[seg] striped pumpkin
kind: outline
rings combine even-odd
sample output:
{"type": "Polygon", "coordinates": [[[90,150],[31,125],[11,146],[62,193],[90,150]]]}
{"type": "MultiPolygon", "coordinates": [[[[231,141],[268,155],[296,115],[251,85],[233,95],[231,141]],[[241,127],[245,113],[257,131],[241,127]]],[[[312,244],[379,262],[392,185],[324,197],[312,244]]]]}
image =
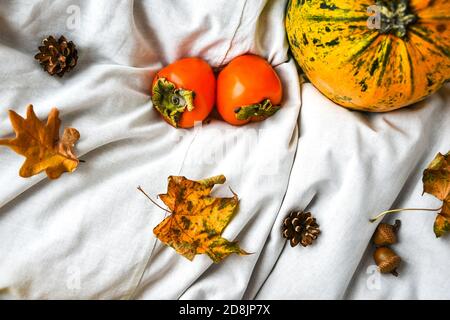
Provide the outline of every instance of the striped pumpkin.
{"type": "Polygon", "coordinates": [[[291,50],[295,58],[312,83],[325,95],[338,104],[352,109],[379,112],[384,112],[404,107],[421,100],[438,90],[450,77],[450,0],[290,0],[286,17],[286,27],[291,50]]]}

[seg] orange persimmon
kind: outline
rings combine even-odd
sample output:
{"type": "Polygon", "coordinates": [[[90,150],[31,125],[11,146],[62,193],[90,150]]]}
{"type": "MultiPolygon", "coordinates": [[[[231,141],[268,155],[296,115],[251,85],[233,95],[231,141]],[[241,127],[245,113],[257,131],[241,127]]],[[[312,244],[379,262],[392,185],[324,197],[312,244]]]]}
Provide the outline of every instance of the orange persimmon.
{"type": "Polygon", "coordinates": [[[188,128],[193,127],[196,121],[204,121],[213,108],[215,100],[216,81],[213,71],[207,62],[199,58],[183,58],[161,69],[156,75],[153,81],[151,91],[153,105],[157,111],[161,114],[165,121],[175,127],[188,128]]]}
{"type": "Polygon", "coordinates": [[[224,120],[233,125],[243,125],[253,121],[260,121],[272,116],[275,112],[279,110],[282,97],[282,84],[277,74],[270,64],[264,59],[258,56],[247,54],[238,57],[232,60],[219,74],[217,82],[217,107],[218,111],[224,120]]]}

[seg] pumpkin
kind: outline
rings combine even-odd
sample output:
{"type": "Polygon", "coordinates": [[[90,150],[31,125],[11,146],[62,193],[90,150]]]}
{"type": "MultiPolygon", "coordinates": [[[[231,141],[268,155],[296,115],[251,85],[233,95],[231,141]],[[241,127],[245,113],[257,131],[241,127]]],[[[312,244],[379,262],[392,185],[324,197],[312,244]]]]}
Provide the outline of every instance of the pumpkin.
{"type": "Polygon", "coordinates": [[[450,0],[290,0],[286,16],[286,29],[292,53],[310,81],[327,97],[338,104],[352,109],[379,112],[384,112],[404,107],[421,100],[438,90],[450,77],[450,0]]]}

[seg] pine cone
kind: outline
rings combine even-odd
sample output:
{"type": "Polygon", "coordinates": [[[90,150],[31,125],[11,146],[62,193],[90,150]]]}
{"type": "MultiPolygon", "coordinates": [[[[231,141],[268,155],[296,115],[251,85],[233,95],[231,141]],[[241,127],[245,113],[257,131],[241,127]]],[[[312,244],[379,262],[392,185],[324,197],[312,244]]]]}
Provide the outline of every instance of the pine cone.
{"type": "Polygon", "coordinates": [[[49,37],[43,40],[42,43],[43,45],[38,48],[40,52],[35,55],[35,59],[43,66],[44,70],[48,72],[52,76],[56,74],[61,78],[64,74],[64,73],[69,71],[75,67],[78,58],[76,46],[72,41],[68,42],[64,36],[61,36],[58,41],[53,37],[53,36],[49,36],[49,37]]]}
{"type": "Polygon", "coordinates": [[[311,213],[307,212],[293,211],[284,219],[283,224],[282,231],[283,237],[290,240],[290,244],[293,248],[300,243],[304,247],[309,245],[317,238],[320,232],[319,227],[320,226],[316,223],[316,219],[312,217],[311,213]]]}

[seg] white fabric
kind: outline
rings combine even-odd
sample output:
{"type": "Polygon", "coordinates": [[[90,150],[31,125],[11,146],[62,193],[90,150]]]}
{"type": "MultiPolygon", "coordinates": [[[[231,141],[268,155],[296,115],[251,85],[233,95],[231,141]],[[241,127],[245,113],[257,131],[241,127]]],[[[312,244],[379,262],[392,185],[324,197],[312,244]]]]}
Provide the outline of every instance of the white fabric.
{"type": "Polygon", "coordinates": [[[376,279],[365,270],[372,264],[369,241],[376,224],[368,224],[368,218],[377,212],[395,206],[438,207],[438,202],[430,196],[421,196],[421,171],[437,152],[450,150],[450,93],[448,88],[414,107],[386,114],[366,114],[348,111],[331,103],[309,84],[302,87],[302,96],[294,62],[288,58],[283,19],[286,1],[242,0],[112,1],[108,0],[18,1],[0,0],[0,137],[12,136],[6,109],[12,109],[23,115],[27,104],[31,102],[42,119],[54,105],[60,108],[63,125],[76,127],[82,136],[76,150],[84,161],[76,172],[50,182],[43,174],[26,180],[17,176],[23,158],[4,148],[0,148],[0,298],[141,299],[195,299],[283,298],[292,299],[330,298],[450,298],[448,239],[435,239],[431,230],[434,214],[410,213],[398,215],[403,221],[399,243],[395,248],[405,261],[398,279],[387,276],[376,279]],[[165,65],[182,57],[201,56],[216,68],[246,51],[262,55],[276,67],[285,88],[282,110],[269,120],[239,128],[232,127],[214,117],[210,124],[190,130],[177,130],[165,124],[151,107],[149,88],[155,72],[165,65]],[[184,175],[194,180],[222,173],[227,177],[227,184],[216,188],[216,195],[230,195],[229,185],[241,198],[240,210],[223,234],[226,238],[239,240],[242,248],[254,254],[244,257],[234,255],[214,266],[207,256],[198,256],[190,262],[156,240],[151,230],[164,218],[164,212],[151,204],[136,188],[139,184],[153,197],[166,190],[168,175],[184,175]],[[80,56],[76,69],[61,79],[47,76],[33,58],[40,40],[51,34],[63,34],[78,45],[80,56]],[[307,248],[288,248],[280,236],[280,220],[293,208],[312,210],[324,231],[315,245],[307,248]]]}

